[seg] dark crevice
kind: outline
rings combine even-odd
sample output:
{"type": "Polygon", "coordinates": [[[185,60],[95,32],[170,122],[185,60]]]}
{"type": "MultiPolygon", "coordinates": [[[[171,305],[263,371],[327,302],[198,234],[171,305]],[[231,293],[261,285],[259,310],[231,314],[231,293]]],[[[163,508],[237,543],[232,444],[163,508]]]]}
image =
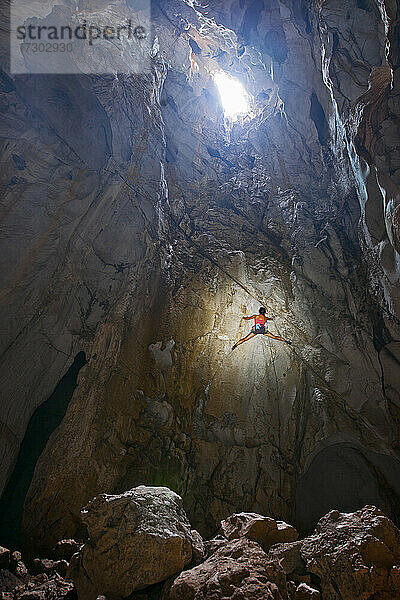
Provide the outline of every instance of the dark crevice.
{"type": "Polygon", "coordinates": [[[386,398],[385,381],[384,373],[384,369],[380,354],[378,351],[377,356],[380,368],[381,376],[381,385],[383,397],[386,398]]]}
{"type": "Polygon", "coordinates": [[[306,470],[296,482],[295,518],[294,523],[301,536],[307,536],[312,533],[318,520],[331,509],[336,509],[342,512],[352,512],[360,509],[367,504],[376,506],[384,512],[397,526],[400,517],[398,485],[400,470],[399,462],[394,458],[371,451],[363,452],[356,446],[349,443],[337,443],[323,448],[316,454],[306,470]]]}
{"type": "Polygon", "coordinates": [[[22,516],[25,498],[32,480],[37,461],[45,447],[50,436],[61,423],[64,417],[76,386],[79,371],[86,363],[86,357],[84,352],[79,352],[76,356],[74,362],[59,382],[50,397],[37,408],[30,419],[25,436],[22,442],[15,467],[0,501],[0,545],[13,549],[21,548],[21,528],[22,516]]]}
{"type": "Polygon", "coordinates": [[[324,146],[326,145],[329,139],[329,127],[326,118],[325,112],[315,92],[312,92],[310,100],[310,117],[314,123],[317,130],[319,140],[321,145],[324,146]]]}

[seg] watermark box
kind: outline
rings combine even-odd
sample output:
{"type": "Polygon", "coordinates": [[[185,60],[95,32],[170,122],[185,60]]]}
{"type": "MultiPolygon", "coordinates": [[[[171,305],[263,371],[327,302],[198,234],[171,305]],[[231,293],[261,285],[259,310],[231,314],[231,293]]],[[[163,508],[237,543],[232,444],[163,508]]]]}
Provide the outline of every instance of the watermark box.
{"type": "Polygon", "coordinates": [[[29,74],[33,73],[52,74],[104,74],[119,73],[136,74],[146,72],[150,69],[151,37],[151,11],[150,0],[117,0],[113,1],[95,0],[10,0],[10,70],[12,74],[29,74]]]}

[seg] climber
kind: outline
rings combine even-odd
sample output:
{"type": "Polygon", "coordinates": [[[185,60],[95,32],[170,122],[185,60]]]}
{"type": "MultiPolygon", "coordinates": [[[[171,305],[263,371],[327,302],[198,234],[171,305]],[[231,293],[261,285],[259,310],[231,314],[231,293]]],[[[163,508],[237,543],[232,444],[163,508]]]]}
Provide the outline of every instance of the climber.
{"type": "Polygon", "coordinates": [[[292,345],[290,341],[286,340],[280,336],[276,336],[268,331],[267,322],[268,320],[272,320],[272,318],[265,315],[266,311],[265,307],[260,307],[259,314],[255,315],[241,317],[245,320],[249,320],[254,318],[255,322],[254,326],[249,334],[245,337],[239,340],[231,349],[234,350],[241,344],[249,340],[253,337],[258,334],[262,334],[273,339],[287,343],[288,345],[292,345]]]}

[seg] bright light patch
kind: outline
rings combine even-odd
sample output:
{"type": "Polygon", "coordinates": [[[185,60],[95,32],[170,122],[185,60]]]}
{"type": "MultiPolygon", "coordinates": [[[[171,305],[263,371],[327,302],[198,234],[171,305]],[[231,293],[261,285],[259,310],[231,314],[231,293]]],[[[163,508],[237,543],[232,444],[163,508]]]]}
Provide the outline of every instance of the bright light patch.
{"type": "Polygon", "coordinates": [[[214,75],[214,80],[218,89],[225,116],[234,120],[238,118],[239,115],[249,112],[249,105],[248,96],[242,84],[236,79],[223,72],[219,72],[214,75]]]}

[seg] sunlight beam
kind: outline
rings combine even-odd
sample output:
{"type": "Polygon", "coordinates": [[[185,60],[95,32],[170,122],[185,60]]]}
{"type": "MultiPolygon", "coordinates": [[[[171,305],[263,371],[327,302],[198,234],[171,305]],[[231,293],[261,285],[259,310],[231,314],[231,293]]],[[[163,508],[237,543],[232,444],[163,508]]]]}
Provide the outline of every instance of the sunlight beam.
{"type": "Polygon", "coordinates": [[[214,81],[218,89],[219,94],[224,112],[225,117],[235,120],[241,115],[249,112],[250,108],[249,103],[249,96],[240,81],[221,71],[214,75],[214,81]]]}

